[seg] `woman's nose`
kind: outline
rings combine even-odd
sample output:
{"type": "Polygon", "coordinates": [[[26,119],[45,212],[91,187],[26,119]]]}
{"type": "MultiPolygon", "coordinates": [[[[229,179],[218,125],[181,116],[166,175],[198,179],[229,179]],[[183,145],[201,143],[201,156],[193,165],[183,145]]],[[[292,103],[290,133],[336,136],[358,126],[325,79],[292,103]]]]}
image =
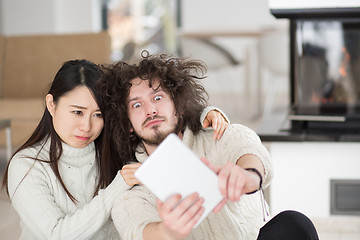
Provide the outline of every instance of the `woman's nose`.
{"type": "Polygon", "coordinates": [[[88,118],[84,117],[81,121],[80,128],[80,130],[87,132],[90,131],[91,127],[91,123],[90,118],[88,118]]]}

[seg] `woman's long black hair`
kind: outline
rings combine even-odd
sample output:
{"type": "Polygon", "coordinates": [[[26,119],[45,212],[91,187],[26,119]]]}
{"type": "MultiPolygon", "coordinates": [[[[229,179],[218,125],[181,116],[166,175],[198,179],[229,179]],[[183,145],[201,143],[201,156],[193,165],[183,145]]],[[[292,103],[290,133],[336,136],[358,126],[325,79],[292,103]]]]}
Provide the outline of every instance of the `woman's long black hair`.
{"type": "MultiPolygon", "coordinates": [[[[101,111],[104,107],[99,104],[97,93],[94,90],[95,83],[100,77],[102,73],[99,66],[87,60],[81,59],[83,60],[72,60],[65,62],[56,75],[47,94],[51,94],[55,103],[63,96],[77,87],[81,86],[85,86],[93,93],[101,111]]],[[[49,160],[39,159],[38,156],[32,159],[36,161],[40,161],[49,163],[56,177],[72,201],[75,202],[76,200],[68,190],[65,185],[59,173],[58,162],[62,154],[62,147],[61,140],[54,128],[52,121],[52,117],[46,107],[45,108],[43,115],[38,125],[32,134],[22,146],[16,150],[13,156],[18,152],[24,149],[41,144],[42,144],[41,149],[48,140],[51,140],[49,155],[49,160]]],[[[101,169],[102,164],[101,160],[103,156],[110,156],[110,153],[104,153],[103,148],[104,150],[103,131],[95,141],[94,140],[96,152],[96,161],[98,165],[100,178],[94,194],[95,195],[99,189],[107,186],[111,181],[115,175],[113,174],[108,175],[105,170],[101,169]]],[[[3,180],[3,188],[5,185],[8,195],[8,170],[11,158],[7,166],[3,180]]],[[[105,148],[109,150],[109,148],[105,146],[105,148]]]]}

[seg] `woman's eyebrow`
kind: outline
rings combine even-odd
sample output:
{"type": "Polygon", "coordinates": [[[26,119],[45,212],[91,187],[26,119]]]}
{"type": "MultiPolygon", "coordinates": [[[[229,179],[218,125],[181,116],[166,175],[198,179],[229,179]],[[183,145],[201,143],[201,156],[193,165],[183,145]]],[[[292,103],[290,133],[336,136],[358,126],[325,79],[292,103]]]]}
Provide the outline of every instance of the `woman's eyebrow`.
{"type": "Polygon", "coordinates": [[[68,106],[71,107],[83,109],[87,109],[87,107],[82,106],[74,104],[72,104],[68,106]]]}
{"type": "MultiPolygon", "coordinates": [[[[82,106],[74,104],[72,104],[68,106],[71,107],[80,109],[84,109],[85,110],[89,108],[82,106]]],[[[100,108],[98,108],[94,111],[98,111],[101,112],[100,108]]]]}

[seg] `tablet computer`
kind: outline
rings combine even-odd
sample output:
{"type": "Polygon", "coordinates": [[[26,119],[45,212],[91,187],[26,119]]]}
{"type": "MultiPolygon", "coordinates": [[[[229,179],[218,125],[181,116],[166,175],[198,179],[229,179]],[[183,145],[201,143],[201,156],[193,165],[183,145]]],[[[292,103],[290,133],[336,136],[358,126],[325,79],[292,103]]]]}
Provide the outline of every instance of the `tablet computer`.
{"type": "Polygon", "coordinates": [[[159,200],[164,201],[171,196],[178,193],[184,198],[192,193],[196,192],[205,199],[203,204],[205,211],[195,226],[196,227],[214,208],[223,198],[218,187],[218,176],[204,163],[200,159],[191,149],[182,142],[178,136],[170,133],[158,147],[139,168],[135,171],[135,177],[153,193],[159,200]]]}

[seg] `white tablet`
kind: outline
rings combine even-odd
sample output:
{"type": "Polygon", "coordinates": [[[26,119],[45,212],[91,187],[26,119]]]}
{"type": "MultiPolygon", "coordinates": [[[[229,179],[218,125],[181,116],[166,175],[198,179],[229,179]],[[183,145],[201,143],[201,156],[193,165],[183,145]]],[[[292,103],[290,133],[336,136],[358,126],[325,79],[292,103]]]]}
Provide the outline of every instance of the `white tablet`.
{"type": "Polygon", "coordinates": [[[182,142],[178,136],[174,134],[170,134],[138,169],[135,173],[135,177],[162,201],[164,201],[173,194],[179,193],[184,198],[190,194],[196,192],[205,200],[203,205],[205,210],[195,227],[206,217],[223,198],[218,187],[218,179],[216,174],[207,166],[182,142]]]}

